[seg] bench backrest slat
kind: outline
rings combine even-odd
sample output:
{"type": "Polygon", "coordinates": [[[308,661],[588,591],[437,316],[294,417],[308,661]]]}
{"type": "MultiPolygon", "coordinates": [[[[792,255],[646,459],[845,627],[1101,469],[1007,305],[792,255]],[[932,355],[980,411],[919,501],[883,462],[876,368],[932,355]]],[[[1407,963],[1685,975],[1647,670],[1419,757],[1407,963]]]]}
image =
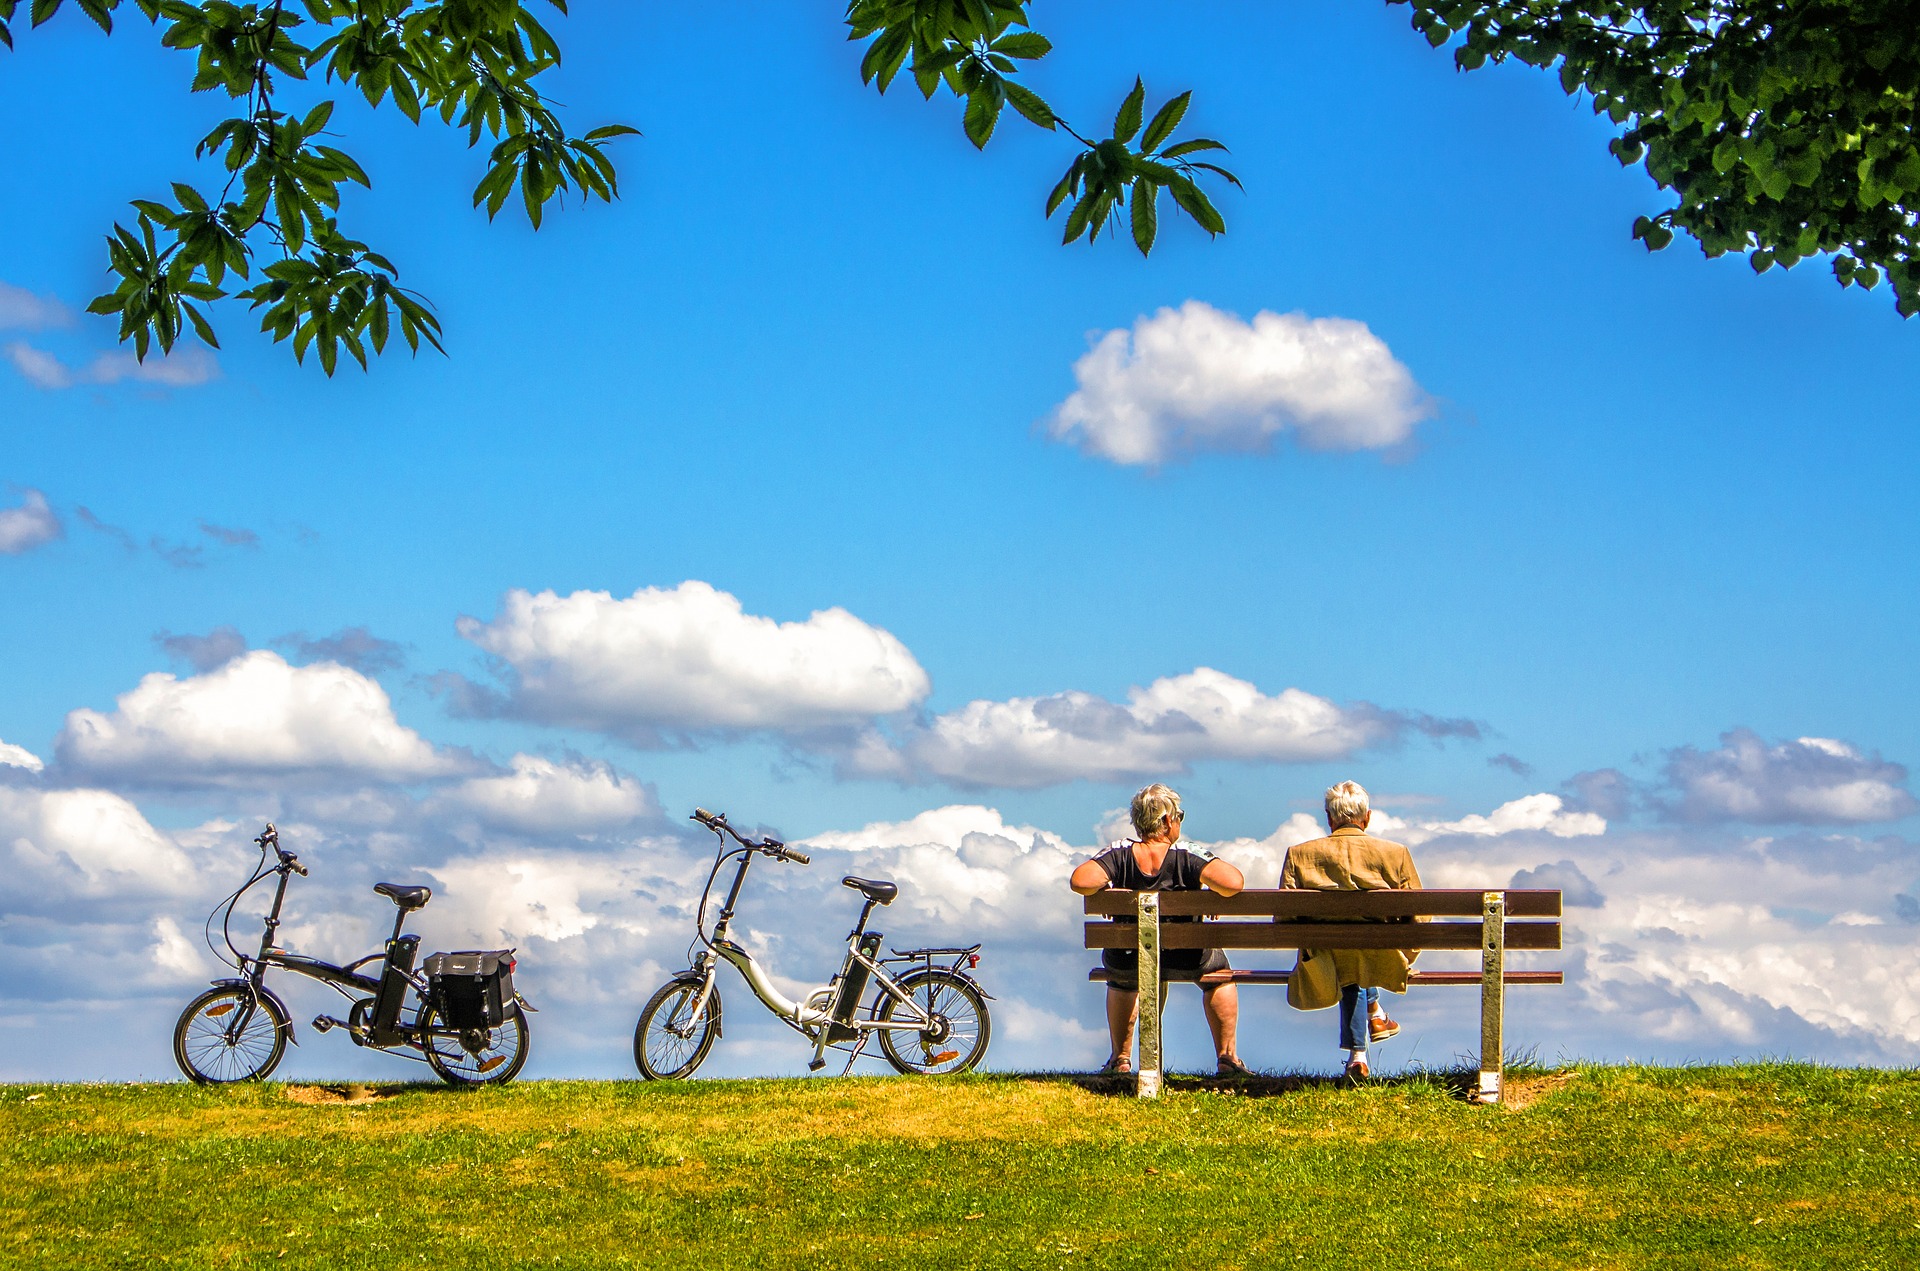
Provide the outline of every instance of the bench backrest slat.
{"type": "MultiPolygon", "coordinates": [[[[1249,889],[1229,898],[1208,891],[1162,892],[1160,902],[1162,917],[1203,915],[1229,917],[1312,918],[1480,917],[1485,893],[1480,890],[1450,889],[1335,891],[1288,889],[1249,889]]],[[[1560,918],[1562,894],[1558,889],[1494,889],[1505,892],[1507,915],[1517,918],[1560,918]]],[[[1088,916],[1132,916],[1136,911],[1136,892],[1109,889],[1083,898],[1088,916]]]]}
{"type": "MultiPolygon", "coordinates": [[[[1160,944],[1163,949],[1223,948],[1246,949],[1480,949],[1481,923],[1475,922],[1367,923],[1283,922],[1254,922],[1161,923],[1160,944]]],[[[1510,950],[1561,949],[1561,924],[1557,921],[1521,921],[1505,923],[1505,947],[1510,950]]],[[[1086,923],[1086,945],[1090,949],[1135,949],[1138,937],[1135,924],[1098,921],[1086,923]]]]}

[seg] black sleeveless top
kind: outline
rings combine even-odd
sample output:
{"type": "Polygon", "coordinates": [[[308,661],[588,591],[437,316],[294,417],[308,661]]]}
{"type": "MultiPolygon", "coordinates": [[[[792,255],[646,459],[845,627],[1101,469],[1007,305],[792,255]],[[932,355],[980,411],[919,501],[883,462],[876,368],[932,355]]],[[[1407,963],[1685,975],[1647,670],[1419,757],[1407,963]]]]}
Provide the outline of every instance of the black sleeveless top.
{"type": "MultiPolygon", "coordinates": [[[[1214,858],[1211,853],[1176,845],[1168,849],[1159,870],[1151,874],[1142,869],[1133,853],[1134,841],[1122,840],[1111,845],[1094,858],[1106,874],[1111,889],[1157,892],[1196,890],[1201,888],[1201,872],[1214,858]]],[[[1169,916],[1162,917],[1163,922],[1197,922],[1196,916],[1169,916]]],[[[1136,917],[1116,915],[1115,922],[1137,922],[1136,917]]]]}

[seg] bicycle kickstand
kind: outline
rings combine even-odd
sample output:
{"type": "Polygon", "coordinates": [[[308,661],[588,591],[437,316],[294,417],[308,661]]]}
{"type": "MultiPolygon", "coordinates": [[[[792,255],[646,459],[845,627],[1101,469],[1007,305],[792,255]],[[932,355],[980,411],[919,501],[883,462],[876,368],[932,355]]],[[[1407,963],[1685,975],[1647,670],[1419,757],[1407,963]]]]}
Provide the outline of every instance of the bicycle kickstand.
{"type": "Polygon", "coordinates": [[[850,1074],[854,1064],[861,1055],[867,1042],[871,1036],[870,1032],[861,1029],[858,1034],[857,1039],[851,1048],[846,1064],[840,1075],[844,1077],[850,1074]]]}

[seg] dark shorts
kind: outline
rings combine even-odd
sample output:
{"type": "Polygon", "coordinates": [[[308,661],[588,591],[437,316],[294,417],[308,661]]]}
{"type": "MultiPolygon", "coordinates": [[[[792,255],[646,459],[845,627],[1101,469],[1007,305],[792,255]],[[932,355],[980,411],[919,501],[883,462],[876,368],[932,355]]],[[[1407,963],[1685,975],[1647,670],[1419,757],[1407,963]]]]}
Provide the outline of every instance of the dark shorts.
{"type": "MultiPolygon", "coordinates": [[[[1205,949],[1163,949],[1161,956],[1162,976],[1187,978],[1231,968],[1223,949],[1209,948],[1205,949]]],[[[1127,991],[1137,991],[1138,949],[1104,949],[1102,953],[1102,961],[1109,974],[1108,983],[1109,988],[1127,991]]]]}

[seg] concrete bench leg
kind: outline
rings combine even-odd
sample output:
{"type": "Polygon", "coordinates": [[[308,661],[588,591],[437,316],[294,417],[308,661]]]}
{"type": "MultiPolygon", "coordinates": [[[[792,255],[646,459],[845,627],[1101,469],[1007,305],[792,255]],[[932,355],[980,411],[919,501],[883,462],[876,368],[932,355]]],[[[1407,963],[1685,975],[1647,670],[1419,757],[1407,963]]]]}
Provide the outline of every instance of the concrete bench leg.
{"type": "Polygon", "coordinates": [[[1503,1030],[1505,901],[1503,891],[1483,892],[1482,983],[1482,1018],[1479,1075],[1475,1102],[1494,1104],[1501,1101],[1503,1077],[1503,1030]]]}
{"type": "Polygon", "coordinates": [[[1137,895],[1138,949],[1137,978],[1140,1063],[1137,1075],[1136,1092],[1138,1098],[1157,1098],[1161,1090],[1162,1066],[1162,1034],[1160,944],[1160,898],[1158,893],[1144,892],[1137,895]]]}

